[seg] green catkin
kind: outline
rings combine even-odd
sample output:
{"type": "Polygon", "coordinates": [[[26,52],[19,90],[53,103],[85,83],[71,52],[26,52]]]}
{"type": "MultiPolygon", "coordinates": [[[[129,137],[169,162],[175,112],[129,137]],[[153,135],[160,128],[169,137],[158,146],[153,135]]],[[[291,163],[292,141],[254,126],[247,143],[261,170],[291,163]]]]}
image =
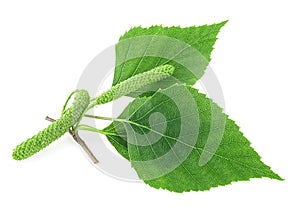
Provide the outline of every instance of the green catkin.
{"type": "Polygon", "coordinates": [[[105,92],[98,97],[97,96],[96,100],[93,105],[98,105],[107,103],[137,90],[145,86],[156,82],[164,79],[171,76],[173,73],[175,69],[173,66],[169,65],[163,65],[154,68],[149,71],[138,74],[114,86],[109,90],[105,92]]]}
{"type": "Polygon", "coordinates": [[[12,155],[15,160],[22,160],[27,158],[38,152],[60,137],[67,132],[80,120],[82,115],[89,104],[90,100],[89,93],[85,90],[79,90],[76,94],[74,101],[72,106],[65,111],[60,118],[48,126],[48,127],[41,131],[39,133],[23,142],[15,148],[12,155]]]}
{"type": "MultiPolygon", "coordinates": [[[[12,155],[15,160],[22,160],[27,158],[38,152],[60,137],[67,132],[80,121],[82,116],[87,108],[90,102],[90,98],[88,92],[85,90],[76,91],[76,95],[72,106],[64,111],[63,112],[61,117],[39,133],[23,142],[15,148],[12,155]]],[[[105,92],[101,95],[95,99],[95,101],[92,106],[106,103],[135,91],[147,85],[151,84],[169,77],[173,74],[175,68],[170,65],[163,65],[155,68],[151,70],[134,76],[114,86],[109,90],[105,92]]]]}

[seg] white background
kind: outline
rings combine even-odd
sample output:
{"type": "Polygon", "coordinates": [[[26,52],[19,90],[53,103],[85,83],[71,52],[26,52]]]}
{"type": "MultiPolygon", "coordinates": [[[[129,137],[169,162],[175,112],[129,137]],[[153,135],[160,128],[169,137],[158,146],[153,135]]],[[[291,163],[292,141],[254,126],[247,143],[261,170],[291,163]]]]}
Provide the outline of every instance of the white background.
{"type": "Polygon", "coordinates": [[[111,213],[140,214],[169,213],[229,214],[299,214],[299,167],[299,94],[300,90],[299,69],[299,8],[296,1],[200,1],[183,1],[179,3],[163,1],[73,1],[50,1],[46,3],[39,1],[12,1],[0,2],[0,85],[1,89],[0,198],[0,214],[96,214],[111,213]],[[212,56],[211,64],[222,86],[226,102],[226,111],[239,125],[265,163],[269,165],[286,180],[282,182],[268,179],[254,179],[249,182],[239,182],[225,187],[215,188],[210,191],[179,194],[153,189],[142,183],[128,183],[114,179],[95,169],[86,158],[79,147],[67,135],[37,155],[25,161],[19,162],[12,160],[11,153],[15,146],[48,124],[43,118],[47,115],[57,117],[67,94],[74,89],[85,66],[100,52],[108,46],[117,42],[119,36],[131,27],[136,25],[149,26],[154,24],[190,26],[215,23],[228,19],[228,23],[221,31],[212,56]]]}

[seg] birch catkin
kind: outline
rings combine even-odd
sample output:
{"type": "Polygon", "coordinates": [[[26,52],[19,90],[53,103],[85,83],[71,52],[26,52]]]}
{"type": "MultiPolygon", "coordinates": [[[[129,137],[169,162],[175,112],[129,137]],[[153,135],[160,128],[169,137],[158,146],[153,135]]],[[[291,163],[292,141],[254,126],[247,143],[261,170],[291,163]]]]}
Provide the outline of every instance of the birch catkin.
{"type": "Polygon", "coordinates": [[[114,86],[109,90],[103,93],[103,94],[96,98],[94,105],[98,105],[107,103],[137,90],[145,86],[156,82],[164,79],[172,75],[174,71],[174,67],[170,65],[163,65],[154,68],[149,71],[141,73],[131,77],[128,79],[114,86]]]}
{"type": "Polygon", "coordinates": [[[82,114],[89,104],[90,100],[89,93],[85,90],[79,90],[76,94],[72,107],[66,110],[60,118],[48,126],[48,127],[41,131],[39,133],[23,142],[15,148],[12,155],[15,160],[22,160],[27,158],[38,152],[47,146],[51,143],[59,138],[64,134],[81,119],[82,114]]]}

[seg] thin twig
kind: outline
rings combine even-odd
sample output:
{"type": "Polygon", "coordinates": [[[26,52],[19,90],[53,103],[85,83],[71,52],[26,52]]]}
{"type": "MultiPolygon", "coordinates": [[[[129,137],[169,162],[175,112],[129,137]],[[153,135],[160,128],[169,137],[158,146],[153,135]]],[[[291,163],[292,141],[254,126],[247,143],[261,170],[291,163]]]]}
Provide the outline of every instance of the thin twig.
{"type": "Polygon", "coordinates": [[[46,115],[45,120],[52,122],[55,122],[56,120],[52,118],[51,119],[48,115],[47,117],[46,115]]]}
{"type": "MultiPolygon", "coordinates": [[[[79,135],[74,132],[70,128],[69,133],[76,142],[81,146],[88,156],[92,161],[95,164],[99,163],[99,161],[97,159],[85,143],[79,136],[79,135]]],[[[47,117],[46,115],[45,120],[52,122],[56,121],[56,120],[48,116],[47,117]]]]}

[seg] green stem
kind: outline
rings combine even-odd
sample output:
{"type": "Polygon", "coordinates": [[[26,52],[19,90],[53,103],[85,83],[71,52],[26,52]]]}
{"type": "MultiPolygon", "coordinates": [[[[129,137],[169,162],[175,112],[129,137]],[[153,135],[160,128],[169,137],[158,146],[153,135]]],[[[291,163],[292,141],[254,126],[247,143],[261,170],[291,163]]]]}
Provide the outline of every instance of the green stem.
{"type": "Polygon", "coordinates": [[[63,114],[65,112],[67,104],[69,103],[69,101],[76,92],[78,92],[78,90],[76,90],[72,92],[68,97],[63,106],[61,113],[63,114]]]}
{"type": "Polygon", "coordinates": [[[80,130],[84,130],[98,133],[102,134],[106,136],[106,135],[115,136],[119,136],[113,133],[107,132],[103,130],[99,129],[96,128],[88,125],[82,124],[81,124],[77,127],[77,131],[80,130]]]}
{"type": "Polygon", "coordinates": [[[84,117],[92,118],[104,120],[112,121],[116,121],[118,119],[111,118],[109,117],[97,116],[86,114],[85,113],[84,117]]]}

